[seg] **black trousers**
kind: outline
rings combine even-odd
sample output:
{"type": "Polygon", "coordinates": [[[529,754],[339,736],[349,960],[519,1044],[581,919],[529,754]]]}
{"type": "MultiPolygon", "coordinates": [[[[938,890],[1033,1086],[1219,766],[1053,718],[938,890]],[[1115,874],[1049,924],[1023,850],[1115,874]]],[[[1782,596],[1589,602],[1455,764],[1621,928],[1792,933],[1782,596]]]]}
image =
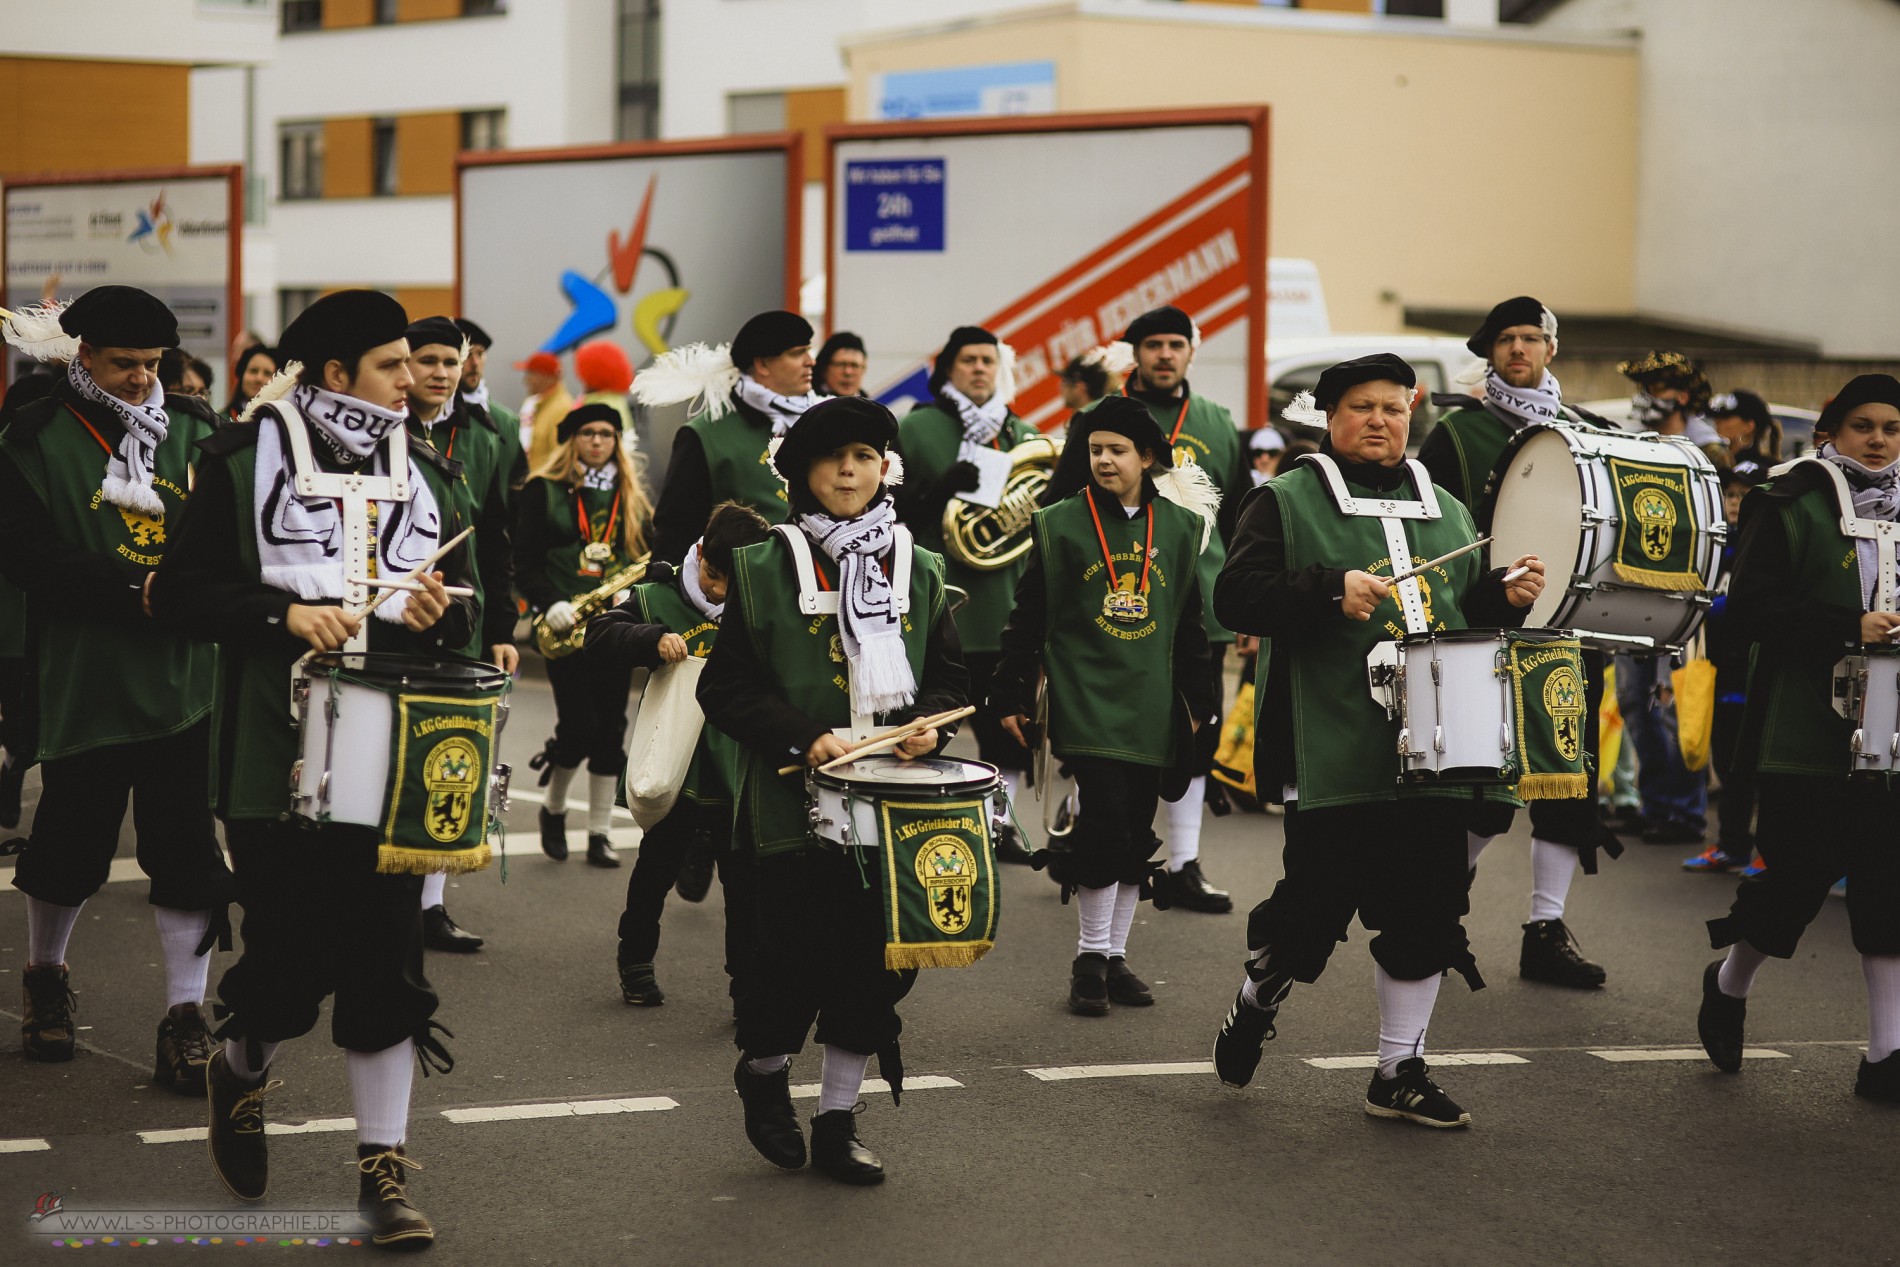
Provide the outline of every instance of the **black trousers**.
{"type": "Polygon", "coordinates": [[[61,906],[79,906],[106,883],[130,797],[136,836],[136,858],[150,882],[148,901],[155,906],[192,911],[222,908],[236,896],[234,882],[218,846],[208,792],[209,720],[166,738],[103,747],[42,763],[42,790],[29,840],[16,869],[14,885],[33,898],[61,906]]]}
{"type": "Polygon", "coordinates": [[[1053,878],[1066,885],[1094,889],[1125,882],[1140,884],[1152,869],[1150,861],[1160,842],[1151,828],[1160,797],[1161,768],[1105,758],[1069,756],[1062,759],[1076,780],[1078,808],[1074,828],[1067,840],[1053,842],[1049,854],[1049,869],[1053,878]]]}
{"type": "Polygon", "coordinates": [[[969,699],[977,704],[977,711],[968,721],[976,741],[980,760],[1006,770],[1025,771],[1030,767],[1030,752],[1001,726],[999,717],[988,701],[1001,659],[1000,652],[977,652],[965,651],[964,660],[970,676],[969,699]]]}
{"type": "Polygon", "coordinates": [[[0,657],[0,747],[4,747],[16,763],[31,759],[25,721],[25,699],[24,688],[25,660],[21,657],[0,657]]]}
{"type": "Polygon", "coordinates": [[[1450,969],[1461,972],[1474,989],[1482,987],[1461,921],[1468,912],[1466,834],[1469,807],[1461,800],[1417,797],[1377,803],[1309,810],[1294,802],[1285,808],[1285,876],[1249,916],[1248,939],[1250,951],[1269,950],[1264,969],[1308,984],[1319,978],[1335,946],[1344,941],[1354,913],[1375,936],[1369,944],[1373,958],[1393,978],[1417,981],[1450,969]]]}
{"type": "Polygon", "coordinates": [[[707,806],[683,799],[658,823],[644,833],[629,880],[626,903],[618,925],[618,962],[622,965],[654,962],[659,948],[663,907],[688,855],[696,847],[712,846],[725,901],[725,965],[731,997],[737,999],[751,958],[754,902],[749,885],[753,868],[736,857],[731,847],[732,812],[730,806],[707,806]]]}
{"type": "Polygon", "coordinates": [[[557,724],[549,748],[554,765],[570,769],[585,763],[590,774],[619,776],[625,764],[624,742],[632,668],[589,657],[584,651],[544,662],[556,704],[557,724]]]}
{"type": "Polygon", "coordinates": [[[1729,915],[1709,922],[1712,946],[1719,950],[1742,940],[1771,957],[1791,959],[1806,928],[1819,912],[1833,883],[1846,876],[1850,927],[1855,948],[1864,955],[1900,955],[1900,792],[1889,792],[1877,783],[1855,779],[1762,774],[1758,776],[1759,818],[1756,843],[1767,869],[1763,875],[1740,882],[1729,915]]]}
{"type": "Polygon", "coordinates": [[[1747,858],[1754,846],[1754,821],[1757,799],[1754,774],[1738,768],[1737,757],[1745,703],[1719,701],[1714,705],[1711,758],[1721,785],[1718,844],[1724,852],[1734,857],[1747,858]]]}
{"type": "Polygon", "coordinates": [[[867,1056],[894,1044],[903,1027],[895,1008],[916,982],[917,970],[892,971],[883,967],[884,929],[875,851],[866,851],[861,865],[847,850],[824,846],[758,860],[752,906],[758,953],[754,985],[739,995],[736,1043],[750,1058],[798,1053],[816,1022],[816,1041],[867,1056]]]}
{"type": "Polygon", "coordinates": [[[272,820],[236,820],[225,824],[242,906],[242,954],[219,981],[219,996],[231,1017],[225,1035],[276,1043],[305,1035],[316,1025],[322,1000],[333,994],[332,1039],[338,1047],[361,1052],[381,1051],[407,1038],[422,1039],[439,1000],[424,974],[420,903],[422,876],[376,873],[377,831],[345,824],[312,825],[272,820]]]}

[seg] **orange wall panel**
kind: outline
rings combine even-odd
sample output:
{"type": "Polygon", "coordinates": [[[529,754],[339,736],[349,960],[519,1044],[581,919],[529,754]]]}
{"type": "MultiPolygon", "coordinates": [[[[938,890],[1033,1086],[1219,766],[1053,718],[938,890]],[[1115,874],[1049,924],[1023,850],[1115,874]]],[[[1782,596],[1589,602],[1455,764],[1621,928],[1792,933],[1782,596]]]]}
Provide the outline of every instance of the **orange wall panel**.
{"type": "Polygon", "coordinates": [[[826,155],[823,130],[826,125],[846,122],[847,116],[847,89],[840,87],[788,91],[784,93],[785,130],[802,132],[804,140],[804,181],[824,181],[826,155]]]}
{"type": "Polygon", "coordinates": [[[438,195],[453,193],[454,160],[461,143],[461,117],[458,111],[398,116],[396,120],[397,194],[402,195],[438,195]]]}
{"type": "Polygon", "coordinates": [[[188,162],[189,67],[179,65],[0,57],[0,173],[71,171],[181,165],[188,162]]]}
{"type": "Polygon", "coordinates": [[[323,29],[342,29],[371,26],[374,20],[374,0],[324,0],[322,16],[323,29]]]}
{"type": "Polygon", "coordinates": [[[324,198],[359,198],[373,194],[373,153],[372,120],[366,117],[331,119],[325,121],[324,198]]]}
{"type": "Polygon", "coordinates": [[[452,310],[453,292],[448,288],[426,287],[395,287],[390,292],[403,306],[412,322],[425,317],[451,314],[452,310]]]}
{"type": "Polygon", "coordinates": [[[462,10],[461,0],[398,0],[398,20],[402,22],[428,21],[460,18],[462,10]]]}
{"type": "Polygon", "coordinates": [[[1373,9],[1372,0],[1299,0],[1299,8],[1309,10],[1358,13],[1371,13],[1373,9]]]}

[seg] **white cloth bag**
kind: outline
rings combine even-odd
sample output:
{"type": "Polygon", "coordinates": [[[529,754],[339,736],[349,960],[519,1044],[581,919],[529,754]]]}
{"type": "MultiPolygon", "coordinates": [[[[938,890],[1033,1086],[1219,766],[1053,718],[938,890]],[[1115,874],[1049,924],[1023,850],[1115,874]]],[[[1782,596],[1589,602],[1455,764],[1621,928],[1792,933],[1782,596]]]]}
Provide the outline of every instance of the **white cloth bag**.
{"type": "Polygon", "coordinates": [[[644,832],[670,813],[688,770],[704,724],[704,716],[696,698],[697,686],[706,661],[697,656],[657,668],[650,676],[631,735],[625,792],[630,813],[644,832]]]}

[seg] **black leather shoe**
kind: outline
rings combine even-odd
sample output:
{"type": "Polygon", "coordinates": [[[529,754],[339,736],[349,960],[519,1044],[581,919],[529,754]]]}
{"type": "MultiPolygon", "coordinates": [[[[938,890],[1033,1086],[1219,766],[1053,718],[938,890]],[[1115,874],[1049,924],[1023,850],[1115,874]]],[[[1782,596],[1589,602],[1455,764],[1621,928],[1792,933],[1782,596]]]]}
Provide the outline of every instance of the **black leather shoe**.
{"type": "Polygon", "coordinates": [[[805,1143],[789,1095],[789,1063],[773,1074],[755,1074],[748,1069],[746,1058],[742,1053],[734,1070],[734,1084],[743,1104],[747,1137],[761,1156],[779,1168],[796,1169],[804,1166],[807,1156],[805,1143]]]}
{"type": "Polygon", "coordinates": [[[995,826],[993,834],[996,860],[1000,863],[1030,865],[1032,854],[1023,845],[1014,825],[1009,823],[1000,823],[995,826]]]}
{"type": "Polygon", "coordinates": [[[229,1068],[221,1045],[212,1054],[207,1069],[209,1115],[208,1144],[213,1167],[229,1191],[240,1200],[254,1202],[263,1200],[269,1184],[263,1097],[284,1084],[262,1075],[255,1084],[245,1084],[229,1068]]]}
{"type": "Polygon", "coordinates": [[[73,1014],[76,1010],[76,996],[70,987],[68,968],[64,964],[26,967],[22,976],[23,1006],[21,1028],[23,1052],[28,1061],[64,1062],[73,1060],[76,1034],[73,1014]]]}
{"type": "Polygon", "coordinates": [[[1730,1073],[1740,1073],[1743,1057],[1746,1000],[1729,997],[1719,989],[1718,975],[1724,960],[1716,960],[1706,967],[1703,980],[1703,997],[1697,1020],[1698,1032],[1705,1051],[1718,1069],[1730,1073]]]}
{"type": "Polygon", "coordinates": [[[407,1251],[426,1249],[433,1243],[435,1232],[428,1218],[411,1203],[406,1188],[406,1172],[421,1169],[421,1164],[407,1157],[400,1145],[389,1146],[369,1144],[358,1146],[359,1194],[359,1214],[367,1225],[371,1243],[385,1249],[407,1251]]]}
{"type": "Polygon", "coordinates": [[[620,965],[618,971],[624,1002],[630,1005],[648,1007],[662,1005],[666,996],[656,980],[653,963],[620,965]]]}
{"type": "Polygon", "coordinates": [[[24,763],[16,759],[9,753],[0,767],[0,828],[11,829],[16,828],[21,816],[21,797],[26,768],[24,763]]]}
{"type": "Polygon", "coordinates": [[[1202,913],[1229,913],[1233,910],[1232,895],[1209,884],[1202,871],[1198,859],[1191,859],[1178,871],[1169,873],[1166,883],[1169,888],[1170,905],[1202,913]]]}
{"type": "Polygon", "coordinates": [[[1108,960],[1106,983],[1108,998],[1113,1004],[1140,1007],[1151,1006],[1156,1001],[1150,989],[1131,969],[1123,956],[1111,956],[1108,960]]]}
{"type": "Polygon", "coordinates": [[[538,817],[542,849],[549,858],[558,861],[566,861],[569,851],[566,835],[566,814],[552,814],[544,807],[539,810],[538,817]]]}
{"type": "Polygon", "coordinates": [[[448,914],[444,905],[437,905],[423,910],[424,945],[427,949],[452,953],[472,953],[480,950],[484,944],[483,938],[460,928],[448,914]]]}
{"type": "Polygon", "coordinates": [[[1561,919],[1530,922],[1524,925],[1520,957],[1520,978],[1577,989],[1593,989],[1603,985],[1608,975],[1603,968],[1582,956],[1575,938],[1561,919]]]}
{"type": "Polygon", "coordinates": [[[608,836],[601,834],[589,834],[586,862],[594,867],[615,868],[621,866],[621,859],[610,843],[608,836]]]}
{"type": "Polygon", "coordinates": [[[1082,953],[1073,961],[1071,988],[1068,1001],[1069,1009],[1080,1016],[1106,1016],[1111,1008],[1107,984],[1108,962],[1106,955],[1094,953],[1082,953]]]}
{"type": "Polygon", "coordinates": [[[187,1003],[172,1007],[158,1025],[155,1060],[154,1081],[169,1086],[178,1093],[191,1096],[203,1096],[206,1091],[206,1070],[211,1053],[212,1039],[198,1004],[187,1003]]]}
{"type": "Polygon", "coordinates": [[[1862,1057],[1854,1090],[1857,1096],[1883,1103],[1900,1105],[1900,1052],[1896,1052],[1877,1062],[1872,1062],[1862,1057]]]}
{"type": "Polygon", "coordinates": [[[709,892],[715,871],[715,854],[712,840],[704,836],[696,836],[685,856],[675,883],[675,891],[682,900],[696,904],[704,901],[709,892]]]}
{"type": "Polygon", "coordinates": [[[855,1109],[840,1109],[817,1114],[812,1119],[811,1159],[814,1168],[844,1183],[863,1186],[881,1183],[886,1176],[881,1161],[858,1139],[855,1129],[855,1114],[864,1106],[860,1105],[855,1109]]]}

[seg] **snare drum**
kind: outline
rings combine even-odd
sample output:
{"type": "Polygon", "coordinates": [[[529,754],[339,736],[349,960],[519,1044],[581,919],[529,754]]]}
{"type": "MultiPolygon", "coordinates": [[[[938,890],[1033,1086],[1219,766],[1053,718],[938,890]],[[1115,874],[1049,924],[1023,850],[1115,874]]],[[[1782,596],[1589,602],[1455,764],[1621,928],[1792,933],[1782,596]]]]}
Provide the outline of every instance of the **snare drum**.
{"type": "Polygon", "coordinates": [[[881,842],[880,805],[886,801],[925,804],[936,802],[982,800],[985,826],[995,817],[1002,783],[997,768],[986,763],[941,757],[903,760],[887,755],[866,756],[828,772],[815,771],[810,775],[813,835],[847,847],[877,848],[881,842]]]}
{"type": "Polygon", "coordinates": [[[1838,713],[1854,724],[1850,745],[1850,774],[1886,777],[1900,770],[1900,647],[1868,643],[1836,664],[1834,675],[1834,707],[1838,713]]]}
{"type": "Polygon", "coordinates": [[[1719,478],[1707,456],[1682,437],[1619,433],[1569,425],[1535,424],[1517,433],[1501,458],[1493,508],[1491,557],[1499,562],[1534,553],[1549,567],[1549,582],[1527,616],[1527,626],[1574,628],[1583,640],[1612,650],[1635,651],[1681,646],[1691,638],[1706,613],[1718,574],[1726,529],[1719,478]]]}

